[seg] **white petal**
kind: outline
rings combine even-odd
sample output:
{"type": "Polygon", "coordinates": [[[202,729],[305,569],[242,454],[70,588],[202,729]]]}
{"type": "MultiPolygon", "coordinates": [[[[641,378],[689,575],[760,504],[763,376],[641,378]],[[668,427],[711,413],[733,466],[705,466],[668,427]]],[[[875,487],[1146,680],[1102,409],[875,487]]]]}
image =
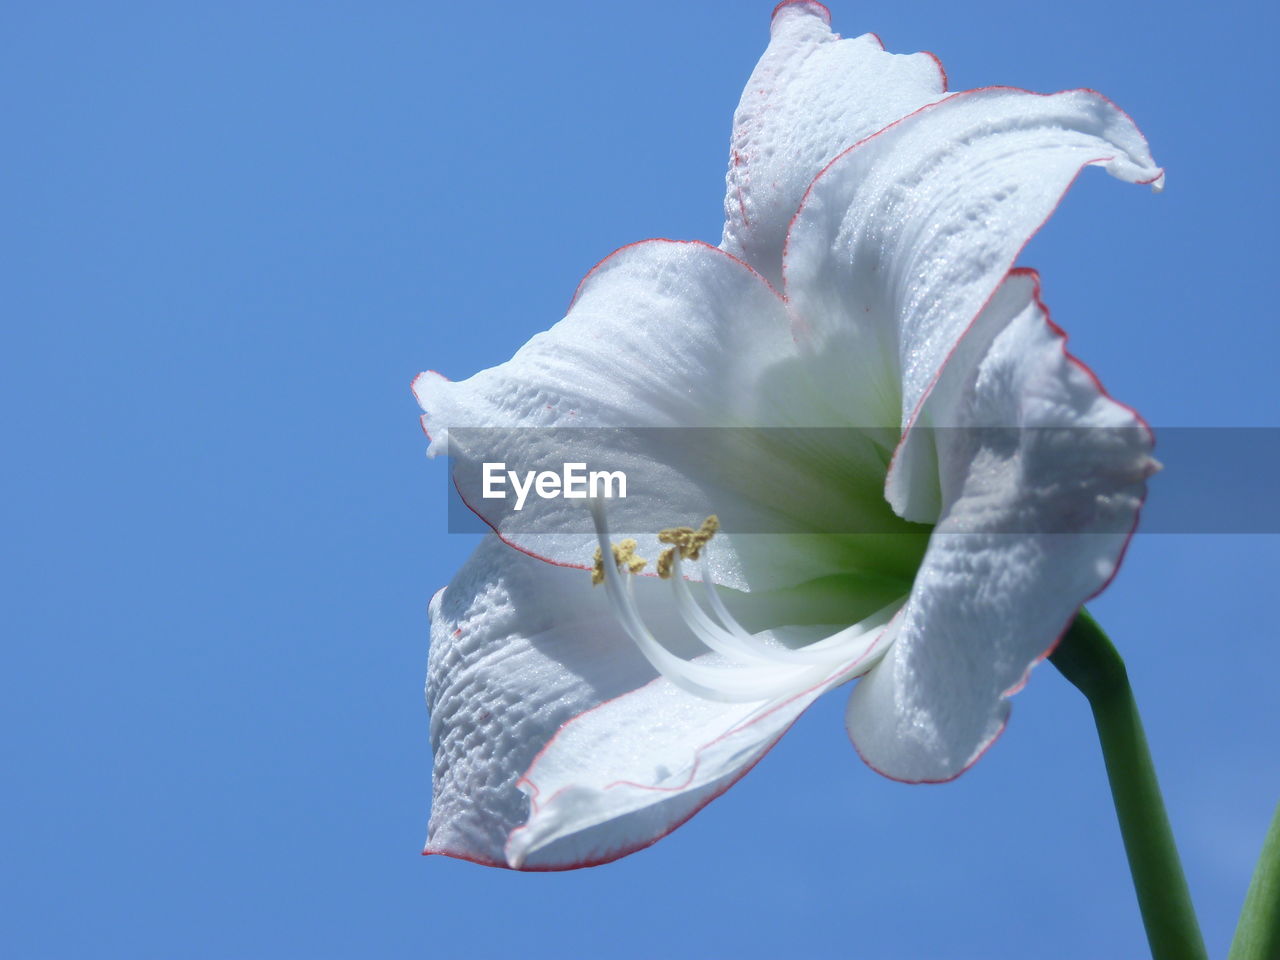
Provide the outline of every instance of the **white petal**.
{"type": "Polygon", "coordinates": [[[430,372],[415,380],[414,391],[426,413],[423,419],[435,454],[448,448],[448,427],[721,426],[734,422],[758,403],[754,388],[763,369],[792,350],[784,305],[759,275],[720,250],[701,243],[653,240],[625,246],[597,265],[582,282],[565,318],[528,341],[511,360],[456,383],[430,372]]]}
{"type": "MultiPolygon", "coordinates": [[[[952,349],[1006,275],[1025,243],[1043,224],[1083,166],[1102,163],[1118,179],[1157,183],[1161,175],[1131,119],[1106,99],[1088,90],[1043,96],[1001,87],[959,93],[921,110],[848,151],[815,179],[788,235],[785,288],[800,334],[817,355],[839,358],[849,368],[840,402],[878,422],[891,415],[908,425],[952,349]]],[[[905,517],[926,522],[934,518],[917,514],[890,489],[890,500],[905,517]]]]}
{"type": "Polygon", "coordinates": [[[859,672],[883,652],[884,629],[868,634],[864,649],[841,668],[814,682],[809,688],[775,700],[753,703],[721,703],[691,695],[663,679],[581,715],[564,727],[536,760],[522,782],[532,800],[529,823],[512,833],[506,852],[511,863],[550,868],[614,859],[644,847],[665,836],[747,773],[818,696],[859,672]]]}
{"type": "Polygon", "coordinates": [[[526,820],[528,803],[515,784],[535,755],[565,721],[602,702],[648,683],[656,674],[617,625],[604,597],[581,571],[561,569],[525,556],[489,536],[431,605],[431,640],[427,693],[434,762],[432,811],[426,851],[505,866],[504,848],[509,832],[526,820]]]}
{"type": "Polygon", "coordinates": [[[830,31],[828,10],[819,3],[802,1],[780,4],[773,17],[770,43],[747,83],[735,114],[725,202],[726,223],[721,247],[744,259],[776,284],[780,284],[782,251],[787,228],[811,179],[838,153],[899,118],[940,97],[945,89],[945,74],[932,54],[896,55],[886,53],[874,33],[843,40],[830,31]]]}
{"type": "MultiPolygon", "coordinates": [[[[465,501],[511,544],[557,563],[587,565],[595,549],[594,534],[581,500],[532,498],[517,512],[512,498],[484,501],[479,495],[482,461],[530,464],[588,463],[588,469],[625,472],[628,498],[609,501],[611,527],[621,536],[637,536],[642,556],[657,556],[656,531],[717,513],[726,531],[811,533],[823,540],[832,515],[874,531],[897,523],[882,494],[883,462],[889,450],[880,440],[833,437],[828,449],[792,449],[784,445],[820,446],[821,432],[799,437],[753,435],[744,430],[693,431],[701,427],[822,426],[830,411],[822,378],[799,362],[784,303],[758,275],[728,254],[703,244],[651,241],[624,248],[597,267],[582,284],[566,318],[530,340],[511,360],[458,383],[427,373],[414,382],[434,452],[447,451],[471,466],[459,488],[465,501]],[[449,429],[471,438],[481,449],[450,441],[449,429]],[[576,428],[658,428],[604,433],[576,428]],[[479,438],[462,427],[493,429],[479,438]],[[824,469],[799,469],[800,462],[818,462],[824,469]]],[[[721,537],[713,554],[718,581],[737,588],[786,586],[834,572],[827,554],[840,550],[846,565],[881,555],[872,539],[825,545],[766,536],[759,548],[768,555],[749,570],[744,539],[721,537]]],[[[845,373],[833,368],[828,375],[839,381],[845,373]]]]}
{"type": "Polygon", "coordinates": [[[856,747],[871,766],[892,778],[910,781],[940,781],[959,775],[999,735],[1008,712],[1007,697],[1021,688],[1031,668],[1048,654],[1082,603],[1102,589],[1114,574],[1138,516],[1148,475],[1154,470],[1150,432],[1132,411],[1107,397],[1091,373],[1066,353],[1063,334],[1048,321],[1033,272],[1015,271],[957,348],[926,404],[931,421],[943,428],[934,433],[943,511],[887,656],[856,686],[846,720],[856,747]],[[978,426],[1019,427],[1011,432],[956,429],[978,426]]]}

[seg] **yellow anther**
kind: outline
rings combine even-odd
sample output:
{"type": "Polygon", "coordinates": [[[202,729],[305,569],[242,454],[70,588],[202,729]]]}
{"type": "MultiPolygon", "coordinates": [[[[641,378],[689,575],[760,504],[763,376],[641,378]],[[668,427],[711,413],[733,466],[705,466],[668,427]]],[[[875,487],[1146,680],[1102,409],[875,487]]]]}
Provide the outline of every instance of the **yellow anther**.
{"type": "Polygon", "coordinates": [[[630,573],[637,574],[648,564],[646,560],[636,555],[637,541],[628,538],[613,546],[613,552],[616,563],[621,567],[625,566],[630,573]]]}
{"type": "Polygon", "coordinates": [[[678,527],[661,530],[656,537],[662,543],[671,544],[681,549],[682,555],[695,534],[692,527],[678,527]]]}
{"type": "Polygon", "coordinates": [[[680,552],[681,558],[694,560],[699,559],[701,549],[710,541],[719,528],[718,516],[713,515],[706,518],[698,530],[688,527],[669,528],[659,532],[658,538],[660,542],[674,545],[680,552]]]}
{"type": "MultiPolygon", "coordinates": [[[[629,538],[611,546],[615,564],[620,568],[625,567],[631,574],[638,574],[647,564],[646,560],[636,555],[637,542],[633,539],[629,538]]],[[[598,585],[604,582],[605,576],[602,551],[598,547],[594,553],[594,561],[591,580],[593,585],[598,585]]]]}
{"type": "MultiPolygon", "coordinates": [[[[658,576],[668,580],[673,574],[677,549],[681,558],[695,560],[699,559],[701,550],[712,538],[719,529],[719,519],[713,515],[706,518],[697,530],[691,527],[668,528],[660,531],[657,538],[662,543],[671,545],[660,552],[656,567],[658,576]]],[[[618,568],[634,574],[640,573],[647,565],[647,561],[636,555],[637,541],[628,537],[611,547],[614,561],[618,568]]],[[[592,585],[599,585],[605,581],[605,571],[602,551],[598,547],[595,551],[591,579],[592,585]]]]}

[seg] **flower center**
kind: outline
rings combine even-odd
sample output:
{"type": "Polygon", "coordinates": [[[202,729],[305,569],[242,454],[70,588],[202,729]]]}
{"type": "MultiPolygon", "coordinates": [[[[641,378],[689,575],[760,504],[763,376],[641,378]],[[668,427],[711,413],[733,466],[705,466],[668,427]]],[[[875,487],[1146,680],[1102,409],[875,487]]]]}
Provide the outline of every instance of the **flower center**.
{"type": "Polygon", "coordinates": [[[884,629],[906,599],[900,598],[850,626],[798,648],[786,646],[768,632],[750,633],[734,617],[717,591],[704,550],[719,528],[716,516],[708,517],[699,529],[683,527],[660,531],[659,541],[670,545],[658,556],[657,575],[671,583],[680,619],[711,654],[690,660],[676,654],[648,629],[637,607],[633,586],[634,578],[648,563],[637,555],[634,539],[611,544],[603,504],[598,499],[590,505],[599,543],[592,575],[593,584],[604,584],[612,610],[623,628],[652,666],[675,685],[705,699],[733,702],[770,700],[797,693],[830,679],[836,671],[852,677],[872,666],[884,629]],[[683,561],[699,561],[708,614],[695,598],[682,572],[683,561]]]}

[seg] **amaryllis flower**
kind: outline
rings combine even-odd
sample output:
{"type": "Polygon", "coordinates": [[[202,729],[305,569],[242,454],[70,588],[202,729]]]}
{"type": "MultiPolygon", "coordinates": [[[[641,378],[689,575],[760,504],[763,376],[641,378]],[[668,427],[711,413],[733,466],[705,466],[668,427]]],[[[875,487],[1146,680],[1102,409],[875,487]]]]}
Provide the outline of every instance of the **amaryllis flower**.
{"type": "Polygon", "coordinates": [[[1013,695],[1088,599],[1114,575],[1154,468],[1147,428],[1068,353],[1039,296],[1038,276],[1014,262],[1083,167],[1096,164],[1121,180],[1160,186],[1162,175],[1130,118],[1100,94],[1082,89],[1044,96],[1002,86],[951,94],[933,55],[889,55],[874,34],[839,40],[821,4],[789,1],[775,10],[769,44],[735,112],[722,245],[653,240],[624,247],[590,271],[563,320],[523,345],[509,361],[458,383],[427,373],[414,381],[434,455],[465,428],[504,428],[515,443],[554,428],[788,428],[690,451],[670,442],[671,430],[588,432],[598,457],[625,469],[632,489],[660,490],[670,513],[666,533],[622,499],[596,503],[596,533],[569,521],[573,503],[543,500],[502,521],[432,604],[428,699],[436,764],[428,852],[525,869],[562,869],[613,860],[661,838],[744,775],[818,696],[856,677],[847,711],[847,730],[862,759],[892,779],[947,781],[967,769],[1001,733],[1013,695]],[[691,514],[711,502],[721,529],[691,514]]]}

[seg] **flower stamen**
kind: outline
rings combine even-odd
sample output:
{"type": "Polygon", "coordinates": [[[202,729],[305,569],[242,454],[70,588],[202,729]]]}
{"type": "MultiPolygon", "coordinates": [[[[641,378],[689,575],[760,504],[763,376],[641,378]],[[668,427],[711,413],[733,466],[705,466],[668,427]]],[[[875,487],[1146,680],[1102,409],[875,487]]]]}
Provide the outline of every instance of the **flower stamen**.
{"type": "Polygon", "coordinates": [[[801,691],[828,678],[833,670],[847,665],[851,675],[879,645],[879,636],[902,602],[896,602],[849,627],[804,647],[792,648],[745,629],[729,611],[714,586],[708,559],[701,552],[720,527],[714,514],[697,529],[681,526],[660,531],[658,540],[672,545],[658,554],[657,576],[672,582],[678,614],[693,635],[718,658],[689,660],[676,654],[649,631],[640,614],[634,597],[634,578],[647,564],[636,555],[637,542],[630,538],[611,545],[602,503],[595,501],[590,505],[599,541],[592,573],[592,584],[604,584],[616,618],[652,666],[675,685],[706,699],[734,702],[767,700],[801,691]],[[681,571],[683,559],[700,559],[707,600],[716,620],[709,616],[694,598],[681,571]],[[604,564],[605,549],[611,552],[615,563],[604,564]]]}

